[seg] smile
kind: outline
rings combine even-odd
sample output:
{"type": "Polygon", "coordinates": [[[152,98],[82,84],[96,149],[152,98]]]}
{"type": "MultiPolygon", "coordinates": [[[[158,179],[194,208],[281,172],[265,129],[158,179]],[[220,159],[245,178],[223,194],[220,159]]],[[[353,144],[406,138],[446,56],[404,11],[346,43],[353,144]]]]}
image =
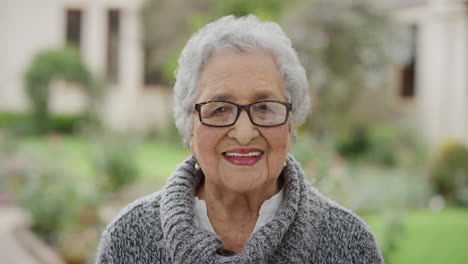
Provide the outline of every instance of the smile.
{"type": "Polygon", "coordinates": [[[233,156],[240,157],[255,157],[259,156],[263,154],[262,152],[252,152],[244,154],[232,152],[225,152],[224,155],[230,157],[235,157],[233,156]]]}
{"type": "Polygon", "coordinates": [[[233,149],[222,153],[225,160],[226,160],[232,164],[240,166],[251,166],[255,164],[262,159],[264,152],[259,149],[251,148],[247,148],[249,149],[233,149]]]}

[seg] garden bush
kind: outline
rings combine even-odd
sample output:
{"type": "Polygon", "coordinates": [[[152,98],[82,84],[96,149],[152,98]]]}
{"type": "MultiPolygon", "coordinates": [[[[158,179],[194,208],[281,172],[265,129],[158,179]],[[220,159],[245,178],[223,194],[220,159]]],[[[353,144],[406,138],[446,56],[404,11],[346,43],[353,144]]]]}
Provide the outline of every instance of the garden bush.
{"type": "Polygon", "coordinates": [[[42,168],[35,171],[37,172],[28,172],[17,195],[18,200],[22,206],[32,213],[34,219],[33,230],[51,243],[56,243],[60,232],[77,228],[78,220],[83,212],[91,207],[94,201],[90,195],[84,191],[83,185],[73,179],[72,175],[67,175],[67,172],[54,168],[42,168]]]}
{"type": "Polygon", "coordinates": [[[85,263],[94,251],[96,239],[89,238],[97,235],[93,228],[99,224],[99,219],[97,210],[101,195],[96,188],[92,180],[83,180],[83,176],[76,174],[72,167],[68,166],[60,152],[56,153],[42,146],[35,146],[26,148],[22,147],[20,141],[13,139],[10,135],[6,135],[6,145],[0,137],[0,193],[5,192],[12,195],[18,205],[24,208],[31,214],[33,221],[32,230],[42,239],[58,250],[60,255],[69,263],[85,263]],[[77,245],[81,245],[86,242],[86,250],[77,250],[77,245]],[[75,244],[70,243],[74,240],[75,244]]]}
{"type": "Polygon", "coordinates": [[[62,79],[66,81],[78,83],[89,89],[91,86],[91,77],[89,71],[85,66],[77,49],[72,47],[67,47],[59,49],[46,50],[37,54],[28,68],[25,75],[26,92],[30,100],[31,104],[32,123],[34,128],[37,132],[48,132],[50,123],[49,110],[49,84],[55,79],[62,79]]]}
{"type": "Polygon", "coordinates": [[[447,201],[455,203],[455,204],[468,206],[468,146],[455,142],[447,142],[440,147],[431,167],[431,180],[434,185],[435,191],[444,196],[447,201]]]}
{"type": "MultiPolygon", "coordinates": [[[[0,112],[0,127],[13,133],[19,136],[25,136],[34,134],[38,131],[35,128],[35,123],[33,120],[34,117],[29,115],[28,113],[6,112],[0,112]]],[[[79,128],[84,124],[89,123],[89,116],[85,113],[81,114],[73,115],[53,115],[49,117],[49,124],[48,131],[61,134],[72,134],[76,133],[79,128]]]]}
{"type": "Polygon", "coordinates": [[[24,113],[14,112],[0,112],[0,127],[6,128],[11,126],[19,122],[24,119],[26,115],[24,113]]]}
{"type": "Polygon", "coordinates": [[[399,135],[395,128],[389,126],[377,124],[371,124],[367,126],[361,125],[352,128],[348,131],[339,134],[337,140],[336,148],[338,153],[345,158],[352,160],[365,160],[374,163],[387,166],[395,166],[397,159],[397,155],[399,135]]]}
{"type": "Polygon", "coordinates": [[[411,132],[384,124],[378,124],[359,125],[338,134],[336,141],[336,149],[339,155],[346,159],[353,161],[361,161],[389,167],[403,166],[408,167],[412,167],[423,166],[426,161],[424,146],[411,132]]]}
{"type": "Polygon", "coordinates": [[[94,165],[101,176],[99,180],[99,184],[102,191],[107,192],[112,192],[117,191],[123,187],[139,178],[139,171],[135,157],[135,147],[137,143],[122,136],[108,135],[106,137],[102,136],[95,137],[92,144],[95,146],[93,160],[94,165]]]}
{"type": "Polygon", "coordinates": [[[84,113],[80,115],[55,115],[51,117],[51,131],[62,134],[73,134],[77,132],[81,125],[87,121],[87,117],[84,113]]]}

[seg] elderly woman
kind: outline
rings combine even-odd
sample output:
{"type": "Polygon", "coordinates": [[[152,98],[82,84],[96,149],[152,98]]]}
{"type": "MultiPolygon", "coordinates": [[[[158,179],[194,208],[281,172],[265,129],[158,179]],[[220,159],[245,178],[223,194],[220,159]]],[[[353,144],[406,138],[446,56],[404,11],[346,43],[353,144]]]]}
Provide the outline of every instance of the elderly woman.
{"type": "Polygon", "coordinates": [[[238,18],[229,15],[207,25],[189,40],[180,57],[175,88],[175,116],[177,126],[190,148],[192,155],[179,166],[169,179],[165,188],[161,191],[138,200],[125,208],[104,231],[96,263],[332,263],[382,263],[382,259],[373,237],[367,226],[358,217],[323,196],[307,183],[298,162],[289,153],[295,128],[303,122],[309,111],[308,85],[305,73],[289,40],[279,26],[272,22],[260,22],[253,16],[238,18]]]}

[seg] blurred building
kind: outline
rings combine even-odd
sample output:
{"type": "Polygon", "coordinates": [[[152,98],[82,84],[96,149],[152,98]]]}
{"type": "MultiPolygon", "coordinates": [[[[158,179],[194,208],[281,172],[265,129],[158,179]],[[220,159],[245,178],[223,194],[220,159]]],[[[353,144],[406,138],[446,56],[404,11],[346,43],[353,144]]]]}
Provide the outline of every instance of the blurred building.
{"type": "Polygon", "coordinates": [[[434,146],[448,140],[455,140],[468,143],[468,1],[462,0],[392,0],[395,18],[407,27],[406,41],[400,67],[399,66],[396,81],[395,104],[401,112],[408,117],[406,121],[413,124],[418,132],[434,146]]]}
{"type": "MultiPolygon", "coordinates": [[[[2,37],[0,43],[0,111],[24,111],[28,104],[23,88],[23,75],[33,56],[41,50],[61,46],[69,42],[78,46],[88,66],[96,75],[105,76],[111,83],[110,95],[102,107],[103,120],[112,128],[144,132],[156,127],[163,127],[172,122],[171,107],[171,89],[152,86],[145,83],[144,55],[142,50],[139,15],[139,10],[142,0],[0,0],[0,33],[2,37]]],[[[436,145],[446,140],[456,140],[468,143],[468,0],[386,0],[393,5],[394,17],[408,28],[401,63],[397,68],[395,87],[392,99],[396,109],[404,119],[405,123],[411,125],[432,144],[436,145]]],[[[70,84],[54,83],[51,95],[51,110],[56,113],[73,114],[82,111],[86,104],[86,99],[79,89],[70,84]]]]}
{"type": "MultiPolygon", "coordinates": [[[[139,10],[142,0],[0,0],[0,111],[10,112],[25,111],[29,105],[24,91],[23,76],[34,55],[45,49],[59,48],[67,44],[76,45],[90,70],[97,76],[102,76],[109,80],[110,88],[108,99],[102,104],[102,114],[104,122],[111,127],[119,130],[144,131],[165,126],[172,120],[171,109],[171,89],[144,85],[143,58],[140,36],[139,10]]],[[[86,106],[86,98],[80,89],[74,85],[55,82],[51,88],[51,112],[68,115],[81,112],[86,106]]]]}

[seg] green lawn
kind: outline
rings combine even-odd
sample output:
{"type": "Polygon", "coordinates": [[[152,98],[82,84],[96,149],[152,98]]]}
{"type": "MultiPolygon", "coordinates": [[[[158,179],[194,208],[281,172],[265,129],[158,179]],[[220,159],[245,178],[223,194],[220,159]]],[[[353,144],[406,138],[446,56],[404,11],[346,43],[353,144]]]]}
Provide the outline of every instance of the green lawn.
{"type": "MultiPolygon", "coordinates": [[[[443,263],[452,264],[464,264],[468,263],[468,209],[449,208],[440,212],[428,211],[418,211],[408,213],[405,219],[405,232],[398,243],[398,249],[392,257],[392,264],[417,264],[421,263],[428,264],[437,264],[443,263]]],[[[381,222],[376,218],[370,218],[369,223],[375,232],[378,240],[381,233],[381,222]]]]}
{"type": "Polygon", "coordinates": [[[181,162],[191,154],[187,147],[179,146],[175,146],[167,143],[159,142],[147,142],[149,143],[142,144],[137,148],[136,159],[143,178],[156,178],[161,181],[165,181],[176,168],[180,162],[181,162]]]}
{"type": "MultiPolygon", "coordinates": [[[[92,163],[92,159],[96,159],[94,153],[96,149],[91,140],[75,137],[65,137],[56,138],[37,137],[29,138],[24,138],[19,141],[18,150],[21,152],[25,152],[33,156],[39,156],[46,155],[52,160],[60,161],[65,166],[71,169],[75,175],[91,180],[96,176],[96,171],[92,163]]],[[[180,162],[190,155],[189,151],[185,146],[159,142],[151,142],[135,143],[135,159],[141,175],[142,179],[155,179],[161,182],[165,181],[175,169],[180,162]]]]}

